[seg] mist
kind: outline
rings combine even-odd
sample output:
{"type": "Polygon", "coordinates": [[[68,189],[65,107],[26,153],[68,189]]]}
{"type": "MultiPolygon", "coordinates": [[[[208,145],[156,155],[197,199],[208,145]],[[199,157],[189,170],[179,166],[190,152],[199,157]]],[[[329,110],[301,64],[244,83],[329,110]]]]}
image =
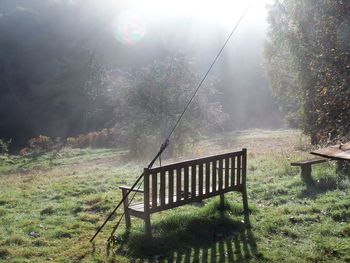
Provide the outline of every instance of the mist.
{"type": "MultiPolygon", "coordinates": [[[[110,82],[111,77],[120,78],[125,74],[132,74],[155,63],[184,57],[195,66],[196,78],[189,89],[193,89],[209,66],[246,7],[248,1],[237,1],[227,6],[229,0],[213,3],[209,1],[196,1],[190,6],[183,2],[162,4],[158,1],[150,1],[148,5],[138,1],[84,1],[62,0],[42,1],[36,0],[20,1],[4,1],[0,2],[0,81],[1,85],[0,110],[0,138],[13,139],[13,148],[23,147],[30,138],[43,134],[52,137],[67,137],[112,127],[118,123],[122,117],[117,98],[110,99],[118,94],[119,86],[110,82]]],[[[235,130],[251,128],[277,128],[282,126],[282,118],[271,95],[265,74],[263,53],[267,27],[265,1],[256,1],[242,21],[210,74],[216,90],[216,99],[222,106],[222,110],[228,117],[219,130],[235,130]]],[[[204,86],[200,93],[211,92],[204,86]]]]}

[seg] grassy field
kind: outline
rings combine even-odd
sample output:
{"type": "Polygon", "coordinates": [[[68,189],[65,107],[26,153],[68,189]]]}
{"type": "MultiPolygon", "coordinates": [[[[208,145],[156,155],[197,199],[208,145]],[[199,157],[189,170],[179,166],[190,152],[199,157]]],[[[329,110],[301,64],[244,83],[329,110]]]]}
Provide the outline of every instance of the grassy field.
{"type": "Polygon", "coordinates": [[[120,149],[64,149],[57,155],[51,153],[36,157],[14,157],[0,163],[0,261],[7,262],[350,262],[350,176],[336,173],[335,164],[331,162],[313,166],[313,176],[316,181],[316,186],[307,188],[300,179],[300,170],[290,166],[290,162],[307,158],[310,147],[308,140],[297,131],[291,130],[267,131],[261,129],[231,133],[201,140],[186,155],[164,162],[170,162],[248,147],[248,191],[250,210],[250,226],[244,223],[240,195],[233,193],[227,194],[225,211],[219,211],[217,199],[213,198],[202,204],[191,205],[152,215],[154,242],[145,242],[141,220],[133,219],[132,231],[126,232],[123,224],[115,238],[115,244],[107,249],[105,242],[115,221],[109,223],[93,245],[88,241],[120,199],[119,185],[131,185],[142,170],[147,161],[128,161],[127,152],[120,149]]]}

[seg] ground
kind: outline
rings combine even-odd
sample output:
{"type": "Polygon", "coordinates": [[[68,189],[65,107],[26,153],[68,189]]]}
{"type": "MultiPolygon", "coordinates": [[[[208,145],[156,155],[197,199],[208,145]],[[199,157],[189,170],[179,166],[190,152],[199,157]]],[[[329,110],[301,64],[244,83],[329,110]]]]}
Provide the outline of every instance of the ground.
{"type": "Polygon", "coordinates": [[[202,204],[191,205],[152,215],[153,233],[155,237],[153,243],[145,242],[141,220],[132,219],[133,226],[130,232],[126,232],[123,224],[117,232],[114,245],[107,248],[105,242],[116,220],[110,222],[92,245],[89,240],[120,199],[119,185],[131,185],[148,161],[130,161],[124,149],[65,149],[58,154],[50,153],[35,157],[14,157],[0,162],[0,261],[7,262],[209,262],[350,262],[350,183],[348,175],[336,174],[335,164],[331,162],[314,166],[313,176],[317,182],[314,187],[308,187],[301,181],[299,167],[291,167],[289,162],[310,158],[308,139],[296,130],[269,131],[265,130],[252,130],[224,134],[216,137],[206,138],[193,145],[191,152],[172,160],[162,160],[168,162],[239,149],[248,147],[248,191],[250,210],[250,226],[244,222],[240,195],[233,193],[227,194],[225,211],[219,211],[217,199],[210,199],[202,204]]]}

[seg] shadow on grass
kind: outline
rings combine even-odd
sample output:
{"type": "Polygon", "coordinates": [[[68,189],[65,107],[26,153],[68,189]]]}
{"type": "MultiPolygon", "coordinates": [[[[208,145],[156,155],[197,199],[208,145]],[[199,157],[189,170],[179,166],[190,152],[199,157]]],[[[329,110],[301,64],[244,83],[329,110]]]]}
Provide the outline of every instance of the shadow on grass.
{"type": "Polygon", "coordinates": [[[40,159],[40,158],[47,157],[41,161],[43,162],[47,162],[48,166],[51,167],[55,165],[54,162],[59,156],[61,148],[58,150],[57,150],[49,152],[36,152],[32,153],[26,157],[27,160],[17,167],[20,168],[26,168],[30,167],[31,164],[37,163],[40,159]]]}
{"type": "Polygon", "coordinates": [[[242,219],[244,214],[241,206],[236,206],[226,203],[225,210],[221,211],[218,202],[214,202],[192,212],[184,213],[173,213],[166,218],[153,224],[153,238],[150,242],[143,233],[142,229],[129,231],[123,233],[115,238],[113,248],[115,255],[121,255],[133,260],[147,260],[151,262],[183,262],[187,263],[192,262],[247,262],[254,258],[262,258],[257,250],[256,241],[249,222],[249,215],[245,215],[245,223],[242,219]]]}
{"type": "Polygon", "coordinates": [[[324,176],[312,181],[312,183],[306,184],[306,188],[302,190],[300,194],[297,196],[300,198],[316,198],[321,194],[338,189],[346,188],[350,181],[348,177],[341,173],[336,173],[338,174],[324,176]]]}

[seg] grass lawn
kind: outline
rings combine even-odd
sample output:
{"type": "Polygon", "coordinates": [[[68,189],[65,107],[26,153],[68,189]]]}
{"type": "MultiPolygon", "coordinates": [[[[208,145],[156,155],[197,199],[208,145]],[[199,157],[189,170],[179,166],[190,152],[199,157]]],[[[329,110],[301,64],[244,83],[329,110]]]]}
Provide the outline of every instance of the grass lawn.
{"type": "Polygon", "coordinates": [[[190,205],[152,215],[153,234],[155,238],[152,243],[144,240],[142,220],[132,219],[133,226],[127,233],[122,225],[109,249],[105,242],[115,221],[110,222],[92,245],[89,240],[121,197],[118,187],[122,185],[131,185],[148,161],[129,161],[125,150],[117,149],[64,149],[57,155],[51,153],[36,157],[13,157],[8,161],[0,161],[0,261],[5,262],[350,262],[350,175],[336,174],[335,164],[331,162],[313,166],[313,176],[316,181],[315,187],[307,188],[301,180],[299,168],[290,166],[290,162],[310,158],[308,154],[310,147],[308,140],[295,130],[253,130],[230,133],[210,138],[204,138],[191,148],[191,152],[172,160],[164,160],[164,163],[223,152],[248,148],[248,193],[250,209],[250,226],[244,223],[241,196],[236,193],[227,193],[225,211],[219,211],[217,198],[208,199],[205,203],[190,205]]]}

